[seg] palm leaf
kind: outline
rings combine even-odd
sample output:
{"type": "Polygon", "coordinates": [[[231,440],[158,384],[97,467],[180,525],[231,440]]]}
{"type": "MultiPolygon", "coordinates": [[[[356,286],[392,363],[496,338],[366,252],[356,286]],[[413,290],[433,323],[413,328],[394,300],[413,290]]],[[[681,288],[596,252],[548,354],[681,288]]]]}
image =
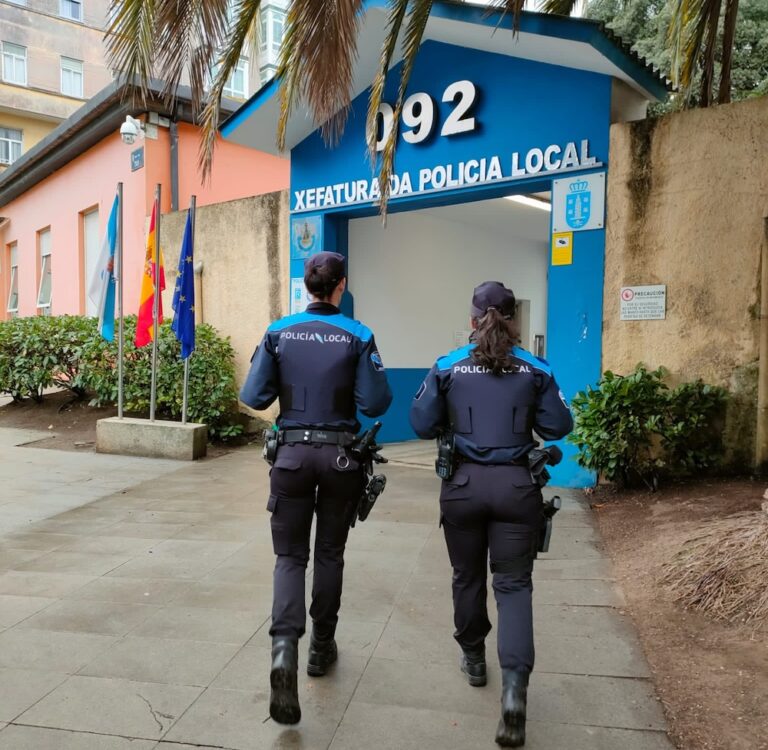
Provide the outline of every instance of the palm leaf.
{"type": "Polygon", "coordinates": [[[538,7],[539,11],[544,13],[565,16],[570,16],[580,3],[580,0],[543,0],[538,7]]]}
{"type": "Polygon", "coordinates": [[[155,37],[157,0],[111,0],[109,14],[109,22],[105,35],[106,52],[111,68],[117,70],[129,80],[137,81],[142,99],[146,99],[148,82],[152,76],[157,46],[155,37]]]}
{"type": "Polygon", "coordinates": [[[407,88],[415,63],[432,6],[434,0],[411,0],[411,10],[403,40],[403,58],[397,99],[393,110],[394,114],[393,125],[384,146],[382,154],[380,171],[378,177],[381,195],[380,211],[385,218],[390,190],[390,178],[394,169],[394,159],[399,130],[399,124],[407,88]]]}
{"type": "MultiPolygon", "coordinates": [[[[226,83],[237,66],[248,42],[258,36],[258,25],[260,5],[261,0],[240,0],[234,15],[234,22],[228,29],[228,35],[220,51],[214,52],[214,64],[218,68],[205,98],[200,121],[202,130],[199,154],[199,166],[204,179],[210,178],[213,153],[218,136],[218,130],[221,100],[226,83]]],[[[204,60],[207,50],[200,54],[200,59],[193,69],[193,74],[202,77],[207,76],[204,60]]],[[[193,88],[204,89],[202,80],[193,79],[193,88]]],[[[208,59],[208,71],[213,66],[208,59]]]]}
{"type": "Polygon", "coordinates": [[[278,146],[284,148],[287,123],[291,112],[299,100],[306,101],[315,122],[319,123],[326,143],[335,144],[343,131],[350,106],[355,62],[357,58],[357,39],[362,0],[293,0],[289,6],[287,27],[282,46],[278,75],[280,82],[280,118],[278,128],[278,146]]]}
{"type": "Polygon", "coordinates": [[[387,27],[387,34],[382,48],[379,68],[375,76],[371,89],[369,100],[366,135],[371,163],[376,164],[377,119],[382,100],[386,80],[409,4],[409,0],[390,0],[390,12],[387,27]]]}
{"type": "Polygon", "coordinates": [[[716,33],[720,9],[720,0],[673,0],[672,15],[668,36],[672,50],[671,73],[673,82],[679,87],[688,100],[690,97],[697,67],[700,61],[705,35],[712,33],[710,27],[712,24],[716,33]]]}

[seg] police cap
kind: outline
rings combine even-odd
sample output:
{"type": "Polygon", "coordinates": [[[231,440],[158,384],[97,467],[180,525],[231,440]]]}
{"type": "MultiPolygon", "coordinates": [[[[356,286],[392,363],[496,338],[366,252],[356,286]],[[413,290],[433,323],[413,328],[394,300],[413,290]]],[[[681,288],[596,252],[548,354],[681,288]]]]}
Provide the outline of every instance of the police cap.
{"type": "Polygon", "coordinates": [[[495,308],[505,316],[514,316],[516,311],[516,300],[513,292],[498,281],[486,281],[475,288],[472,300],[471,313],[473,318],[479,318],[486,314],[488,308],[495,308]]]}

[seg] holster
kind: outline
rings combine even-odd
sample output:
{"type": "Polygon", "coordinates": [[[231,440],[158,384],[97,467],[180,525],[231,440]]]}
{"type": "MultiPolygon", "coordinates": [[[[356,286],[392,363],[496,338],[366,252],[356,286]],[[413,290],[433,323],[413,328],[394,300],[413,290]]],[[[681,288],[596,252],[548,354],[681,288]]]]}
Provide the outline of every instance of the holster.
{"type": "Polygon", "coordinates": [[[279,438],[279,431],[274,427],[264,431],[264,445],[262,453],[262,456],[267,463],[271,466],[273,466],[277,453],[280,441],[279,438]]]}
{"type": "Polygon", "coordinates": [[[437,476],[444,480],[450,480],[454,473],[456,465],[455,460],[455,441],[452,433],[442,433],[437,440],[437,457],[435,463],[435,468],[437,476]]]}

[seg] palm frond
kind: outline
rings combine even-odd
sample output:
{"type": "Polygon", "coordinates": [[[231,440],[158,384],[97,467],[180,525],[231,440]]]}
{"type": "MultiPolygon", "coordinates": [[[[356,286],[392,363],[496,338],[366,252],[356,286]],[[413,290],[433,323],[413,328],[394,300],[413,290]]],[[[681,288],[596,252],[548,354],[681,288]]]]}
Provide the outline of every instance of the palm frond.
{"type": "Polygon", "coordinates": [[[397,99],[394,108],[393,124],[384,146],[382,154],[380,171],[378,176],[381,195],[380,212],[385,218],[390,191],[390,180],[394,167],[394,159],[399,130],[399,125],[408,84],[410,80],[432,6],[432,0],[412,0],[411,10],[403,40],[403,58],[397,99]]]}
{"type": "Polygon", "coordinates": [[[716,33],[720,10],[720,0],[673,0],[672,14],[668,37],[672,50],[671,73],[673,82],[679,87],[688,100],[690,97],[697,67],[699,65],[705,36],[712,33],[711,26],[714,26],[714,33],[716,33]]]}
{"type": "Polygon", "coordinates": [[[284,149],[287,122],[293,108],[300,99],[306,101],[315,121],[320,124],[324,139],[330,144],[336,143],[343,130],[350,106],[355,62],[357,58],[357,40],[362,0],[293,0],[290,4],[278,71],[281,86],[280,97],[281,108],[278,129],[278,145],[284,149]]]}
{"type": "Polygon", "coordinates": [[[177,88],[185,71],[188,71],[194,109],[198,109],[211,73],[211,65],[227,37],[228,27],[227,12],[228,0],[158,0],[157,23],[157,41],[158,53],[156,64],[159,76],[164,80],[166,100],[170,103],[175,99],[177,88]]]}
{"type": "Polygon", "coordinates": [[[157,45],[155,36],[156,24],[157,0],[110,0],[109,20],[105,36],[106,51],[109,64],[112,69],[117,70],[129,80],[137,81],[142,99],[146,99],[148,89],[147,85],[153,73],[157,45]]]}
{"type": "Polygon", "coordinates": [[[366,137],[371,164],[376,164],[377,119],[382,100],[386,80],[409,4],[409,0],[390,0],[390,9],[387,27],[387,34],[381,51],[380,64],[372,85],[369,100],[367,119],[366,137]]]}
{"type": "Polygon", "coordinates": [[[580,3],[580,0],[543,0],[538,6],[537,10],[544,13],[565,16],[570,16],[580,3]]]}
{"type": "MultiPolygon", "coordinates": [[[[238,65],[247,41],[258,34],[256,30],[259,14],[261,0],[240,0],[234,14],[234,22],[228,29],[227,37],[221,49],[213,53],[215,57],[216,73],[205,97],[200,123],[202,128],[201,143],[199,151],[199,166],[205,179],[210,177],[213,153],[218,133],[221,100],[224,88],[232,73],[238,65]]],[[[204,85],[200,80],[196,80],[194,76],[203,77],[207,76],[204,58],[208,52],[207,49],[193,67],[193,89],[198,85],[202,91],[204,85]]]]}

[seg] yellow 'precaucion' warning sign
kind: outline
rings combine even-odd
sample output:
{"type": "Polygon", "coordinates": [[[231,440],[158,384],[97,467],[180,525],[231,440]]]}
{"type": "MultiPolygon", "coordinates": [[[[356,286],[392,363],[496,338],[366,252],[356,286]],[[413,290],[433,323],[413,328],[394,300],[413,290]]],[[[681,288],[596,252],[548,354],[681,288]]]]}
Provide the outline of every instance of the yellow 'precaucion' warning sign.
{"type": "Polygon", "coordinates": [[[552,233],[552,266],[572,265],[573,261],[573,232],[552,233]]]}

